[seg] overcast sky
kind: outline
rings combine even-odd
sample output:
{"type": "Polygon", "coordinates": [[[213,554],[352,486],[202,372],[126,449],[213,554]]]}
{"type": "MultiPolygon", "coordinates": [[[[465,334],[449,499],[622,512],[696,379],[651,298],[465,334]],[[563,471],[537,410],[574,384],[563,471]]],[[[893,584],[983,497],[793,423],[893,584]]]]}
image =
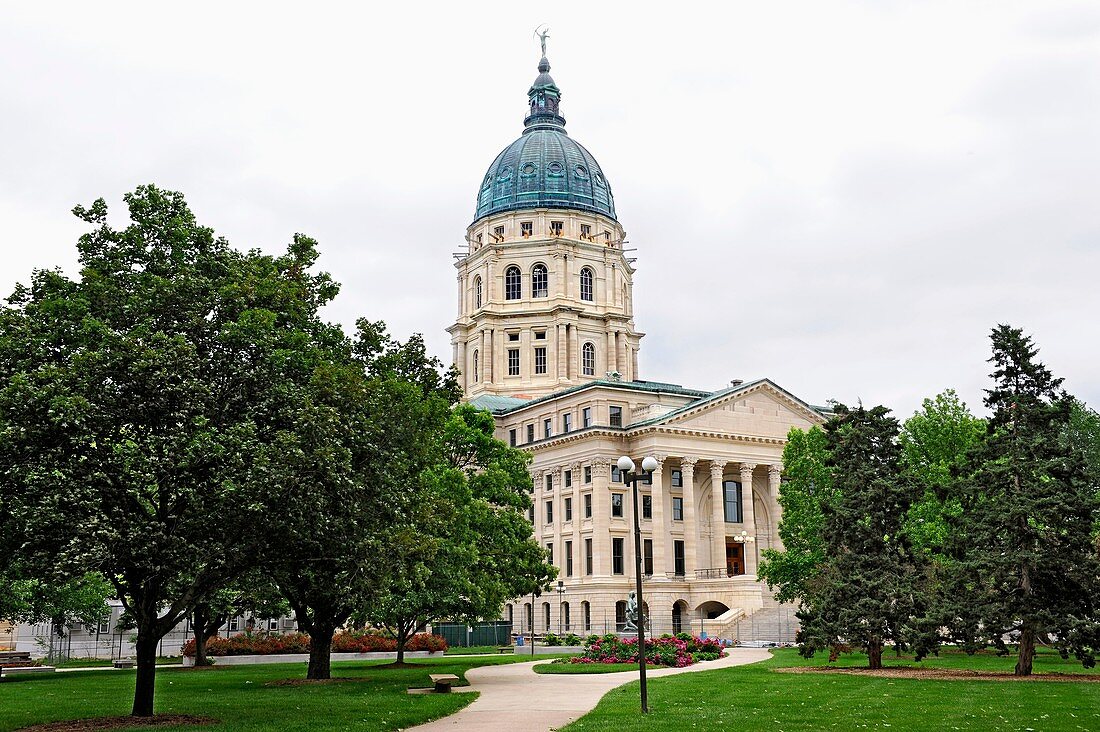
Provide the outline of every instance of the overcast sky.
{"type": "Polygon", "coordinates": [[[926,397],[952,386],[978,411],[988,379],[988,330],[1000,321],[1026,328],[1070,391],[1100,406],[1100,4],[1094,2],[862,2],[580,3],[559,1],[541,9],[534,3],[148,3],[0,3],[0,289],[5,295],[35,267],[75,267],[75,241],[84,228],[69,209],[103,196],[118,215],[124,193],[146,182],[184,192],[198,217],[238,247],[278,251],[299,231],[320,240],[323,265],[344,287],[329,316],[350,326],[358,316],[384,320],[399,337],[422,331],[435,355],[450,361],[447,327],[456,316],[453,253],[460,250],[483,173],[498,151],[519,135],[538,58],[535,25],[550,25],[549,53],[569,132],[597,157],[613,188],[618,212],[636,256],[636,324],[642,332],[641,377],[717,389],[732,380],[768,377],[809,402],[886,403],[905,417],[926,397]]]}

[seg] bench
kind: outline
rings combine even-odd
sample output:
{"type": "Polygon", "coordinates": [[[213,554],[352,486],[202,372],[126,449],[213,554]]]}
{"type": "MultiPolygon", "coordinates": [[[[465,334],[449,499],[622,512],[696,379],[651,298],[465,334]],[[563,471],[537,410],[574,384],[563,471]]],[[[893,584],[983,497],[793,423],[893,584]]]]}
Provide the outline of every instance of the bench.
{"type": "Polygon", "coordinates": [[[10,662],[24,662],[32,660],[30,652],[8,651],[0,651],[0,665],[10,662]]]}
{"type": "Polygon", "coordinates": [[[510,644],[505,646],[499,646],[497,649],[498,654],[510,653],[514,653],[514,648],[510,644]]]}
{"type": "Polygon", "coordinates": [[[120,669],[125,669],[134,668],[136,664],[136,661],[132,659],[114,659],[112,663],[113,668],[120,669]]]}
{"type": "Polygon", "coordinates": [[[450,674],[430,674],[429,677],[433,684],[435,693],[450,693],[452,685],[456,683],[459,679],[458,675],[450,674]]]}
{"type": "Polygon", "coordinates": [[[30,665],[26,666],[4,666],[0,671],[6,677],[16,675],[38,673],[51,673],[56,671],[55,667],[51,666],[37,666],[30,665]]]}

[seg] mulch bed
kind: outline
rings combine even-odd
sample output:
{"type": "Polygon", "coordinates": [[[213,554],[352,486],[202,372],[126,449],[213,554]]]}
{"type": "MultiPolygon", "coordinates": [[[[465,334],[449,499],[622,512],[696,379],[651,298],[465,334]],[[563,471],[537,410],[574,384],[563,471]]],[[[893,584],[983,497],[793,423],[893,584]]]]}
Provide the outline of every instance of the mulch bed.
{"type": "Polygon", "coordinates": [[[890,667],[879,669],[821,666],[801,666],[775,669],[783,673],[826,673],[899,679],[969,681],[997,681],[1002,682],[1025,681],[1059,681],[1100,683],[1100,674],[1040,673],[1021,677],[1009,672],[986,672],[962,669],[899,667],[890,667]]]}
{"type": "Polygon", "coordinates": [[[65,721],[42,724],[21,728],[15,732],[85,732],[97,730],[136,730],[159,726],[181,725],[198,726],[215,724],[221,721],[213,718],[191,715],[171,715],[163,714],[149,717],[117,716],[65,721]]]}

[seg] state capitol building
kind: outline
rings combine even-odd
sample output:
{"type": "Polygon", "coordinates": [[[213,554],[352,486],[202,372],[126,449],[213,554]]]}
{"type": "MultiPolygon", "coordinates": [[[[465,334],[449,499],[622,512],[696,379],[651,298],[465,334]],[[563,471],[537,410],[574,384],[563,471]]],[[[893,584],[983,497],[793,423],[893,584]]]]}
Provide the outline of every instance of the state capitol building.
{"type": "Polygon", "coordinates": [[[788,430],[824,423],[823,413],[765,378],[710,392],[641,378],[638,356],[643,336],[633,319],[633,266],[622,250],[626,232],[617,217],[610,182],[594,156],[568,134],[559,108],[561,94],[544,55],[529,94],[529,109],[521,136],[498,153],[482,179],[473,223],[467,228],[465,249],[456,262],[459,291],[457,319],[448,330],[466,401],[494,414],[497,437],[531,453],[534,484],[532,530],[556,567],[566,593],[516,599],[502,611],[514,631],[600,633],[621,629],[635,568],[631,495],[615,464],[619,456],[654,456],[659,463],[650,486],[639,486],[646,604],[652,632],[702,630],[731,638],[734,625],[757,612],[777,608],[771,593],[755,576],[761,550],[781,547],[777,533],[782,452],[788,430]]]}

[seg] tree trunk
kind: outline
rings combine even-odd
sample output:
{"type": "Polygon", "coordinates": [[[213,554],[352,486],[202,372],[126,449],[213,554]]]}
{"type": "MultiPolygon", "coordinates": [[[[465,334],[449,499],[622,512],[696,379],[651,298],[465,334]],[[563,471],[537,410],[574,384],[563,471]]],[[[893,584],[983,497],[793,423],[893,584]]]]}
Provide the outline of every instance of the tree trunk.
{"type": "Polygon", "coordinates": [[[208,638],[207,630],[207,626],[209,619],[209,613],[208,609],[201,605],[196,607],[193,613],[192,626],[194,634],[195,646],[195,666],[205,666],[210,665],[206,655],[206,646],[208,638]]]}
{"type": "Polygon", "coordinates": [[[404,662],[405,646],[409,635],[402,629],[397,634],[397,652],[396,665],[401,666],[404,662]]]}
{"type": "Polygon", "coordinates": [[[132,716],[141,717],[153,717],[155,681],[155,671],[158,639],[151,627],[139,626],[136,647],[136,682],[132,716]]]}
{"type": "Polygon", "coordinates": [[[1029,625],[1025,625],[1021,632],[1018,653],[1018,657],[1014,672],[1015,676],[1030,676],[1032,672],[1036,638],[1034,629],[1029,625]]]}
{"type": "Polygon", "coordinates": [[[307,672],[307,679],[314,680],[323,680],[331,678],[331,648],[334,631],[334,627],[330,625],[322,625],[315,622],[310,633],[310,655],[307,672]]]}
{"type": "Polygon", "coordinates": [[[868,669],[879,669],[883,668],[882,660],[883,644],[879,641],[873,641],[868,644],[867,650],[869,663],[868,669]]]}

